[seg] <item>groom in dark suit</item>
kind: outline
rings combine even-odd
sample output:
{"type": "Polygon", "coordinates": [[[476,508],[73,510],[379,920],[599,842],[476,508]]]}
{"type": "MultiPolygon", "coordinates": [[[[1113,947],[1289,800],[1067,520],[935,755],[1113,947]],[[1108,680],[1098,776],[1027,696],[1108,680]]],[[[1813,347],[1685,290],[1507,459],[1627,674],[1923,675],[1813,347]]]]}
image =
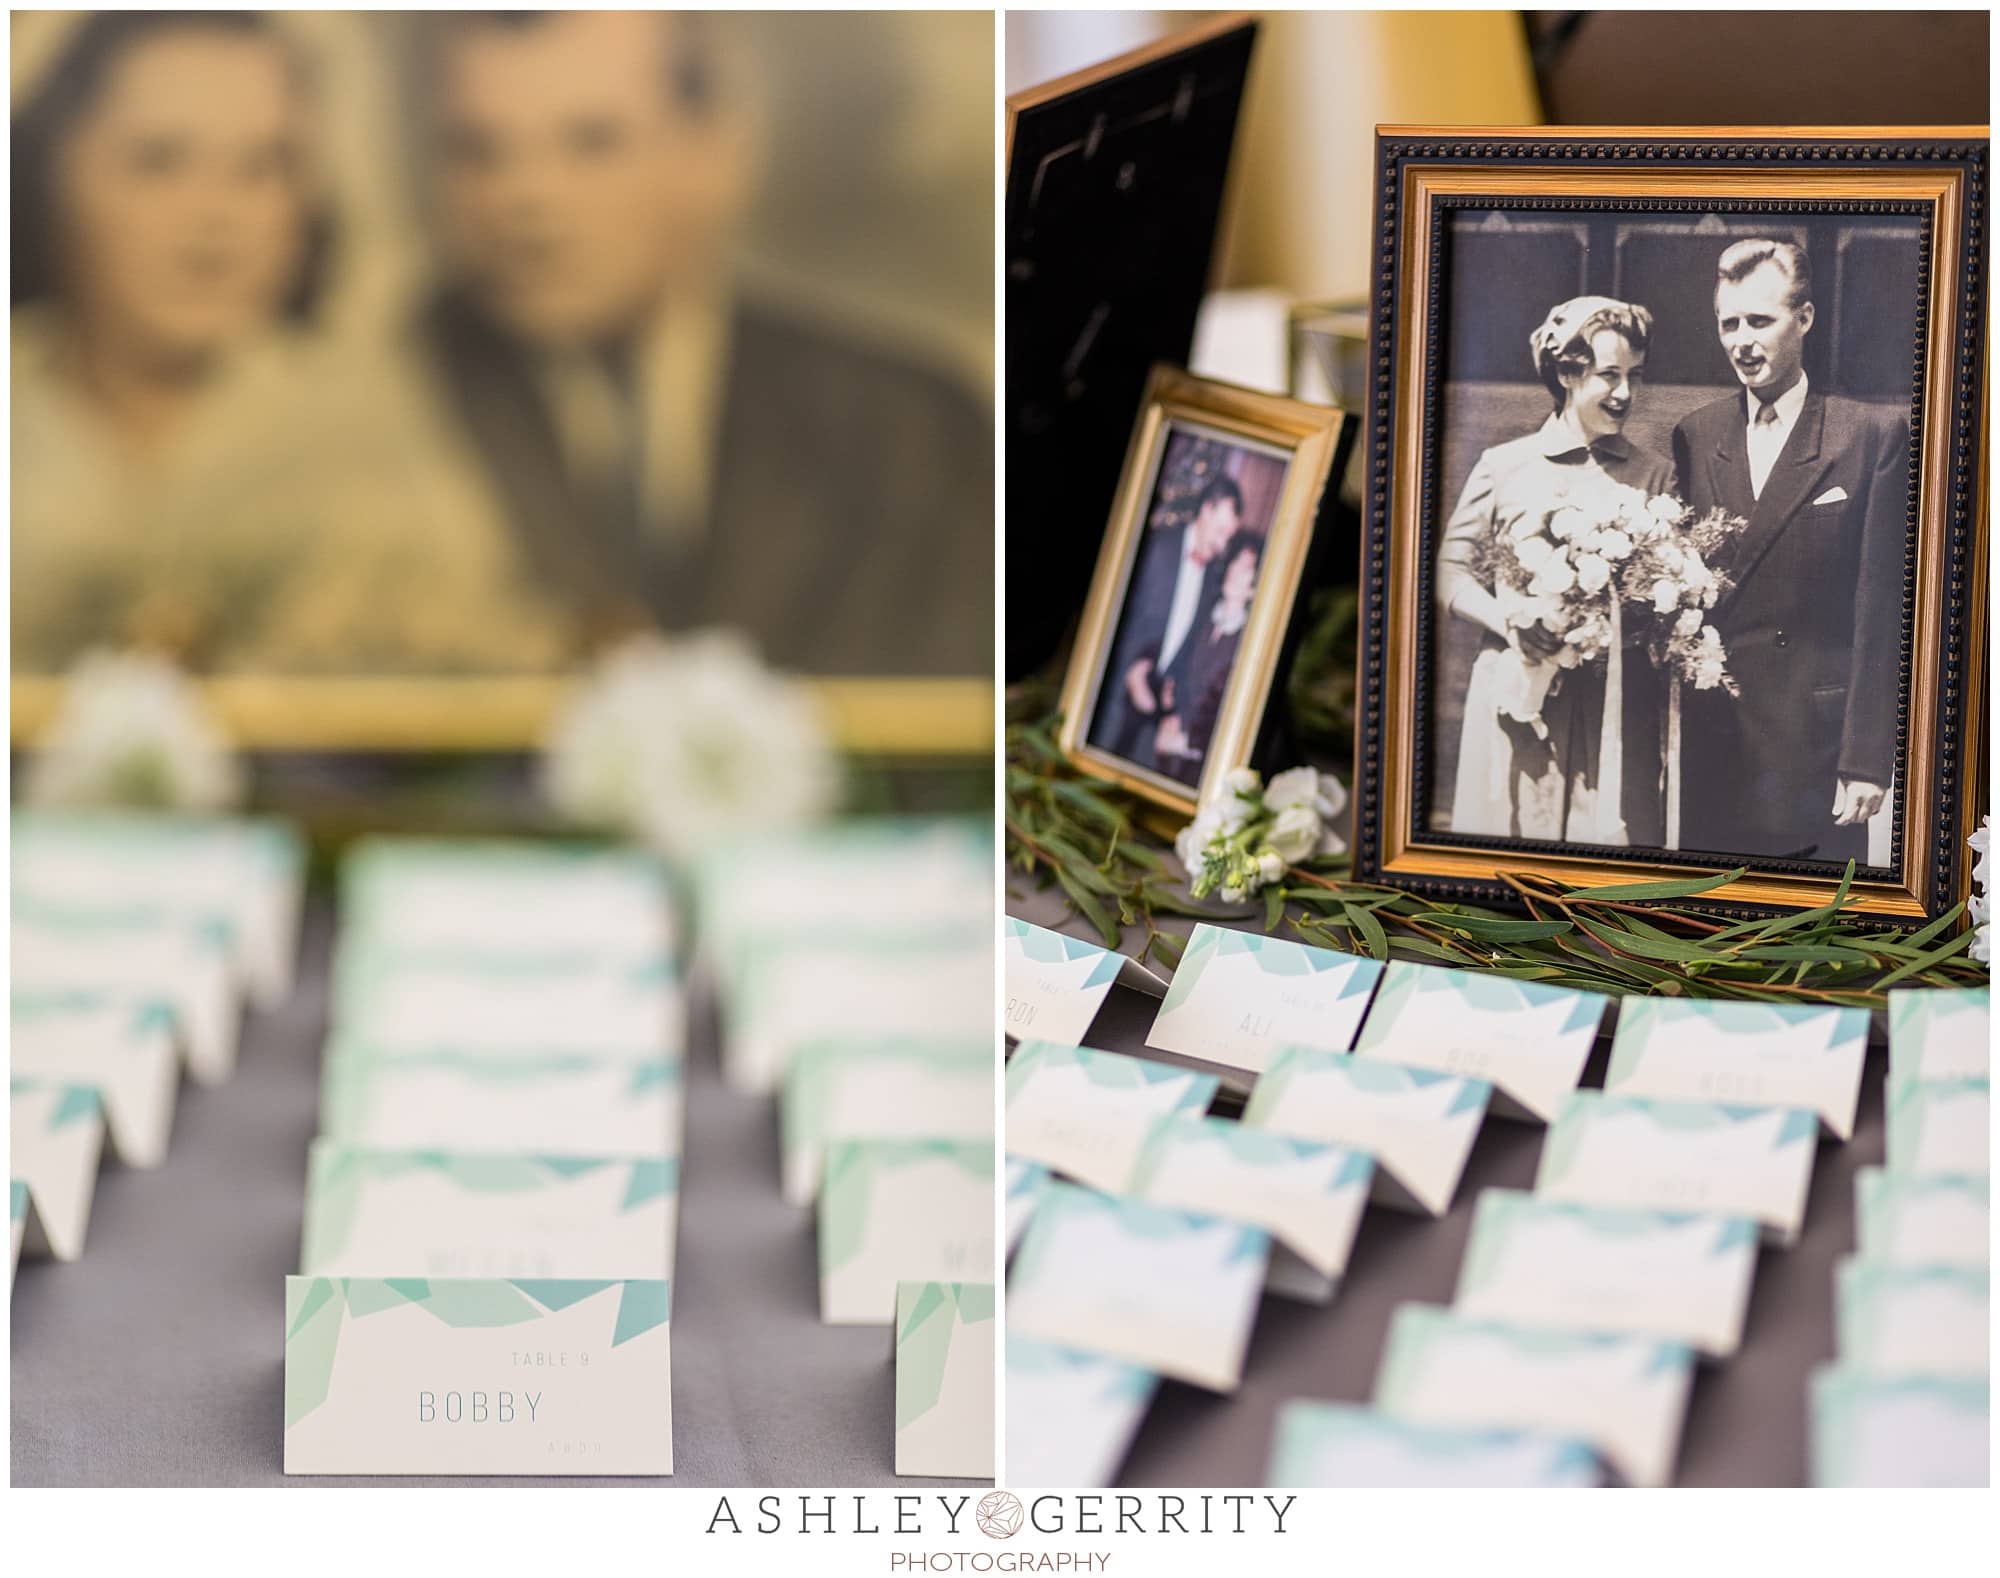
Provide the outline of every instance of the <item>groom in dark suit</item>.
{"type": "Polygon", "coordinates": [[[1697,511],[1721,507],[1750,523],[1714,566],[1734,581],[1713,614],[1742,694],[1683,689],[1680,849],[1832,862],[1867,859],[1867,822],[1881,806],[1894,778],[1897,671],[1911,459],[1904,413],[1812,389],[1801,358],[1815,319],[1810,262],[1802,247],[1761,238],[1733,244],[1719,258],[1715,305],[1718,336],[1741,390],[1689,413],[1673,431],[1674,460],[1681,490],[1697,511]]]}

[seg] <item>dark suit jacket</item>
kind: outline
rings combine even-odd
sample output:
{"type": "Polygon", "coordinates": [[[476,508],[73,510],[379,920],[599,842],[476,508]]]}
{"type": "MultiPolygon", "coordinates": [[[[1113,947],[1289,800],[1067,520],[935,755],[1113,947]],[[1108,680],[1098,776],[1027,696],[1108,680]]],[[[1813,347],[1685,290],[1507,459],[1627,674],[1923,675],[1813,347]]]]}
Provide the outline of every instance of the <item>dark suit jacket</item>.
{"type": "Polygon", "coordinates": [[[1153,733],[1161,714],[1140,714],[1125,691],[1124,677],[1131,664],[1145,657],[1154,662],[1153,684],[1157,700],[1164,676],[1157,670],[1188,526],[1170,530],[1145,528],[1111,647],[1088,737],[1089,743],[1151,768],[1158,765],[1153,752],[1153,733]]]}
{"type": "MultiPolygon", "coordinates": [[[[717,624],[741,627],[781,669],[818,674],[984,674],[992,672],[992,429],[990,415],[952,383],[746,301],[735,312],[708,522],[682,547],[641,521],[636,475],[622,487],[589,489],[568,476],[529,353],[464,295],[447,290],[428,305],[419,328],[448,402],[495,484],[519,541],[540,581],[593,631],[650,625],[670,630],[717,624]]],[[[630,347],[605,347],[608,368],[629,382],[630,347]]]]}
{"type": "Polygon", "coordinates": [[[1827,860],[1866,859],[1866,828],[1836,828],[1830,811],[1840,777],[1889,786],[1895,767],[1896,678],[1902,611],[1911,457],[1907,423],[1901,411],[1810,391],[1760,498],[1752,497],[1746,449],[1746,405],[1740,392],[1697,409],[1681,420],[1672,437],[1676,470],[1687,501],[1700,511],[1719,506],[1748,519],[1749,526],[1717,564],[1734,582],[1713,615],[1742,695],[1683,690],[1682,848],[1827,860]]]}

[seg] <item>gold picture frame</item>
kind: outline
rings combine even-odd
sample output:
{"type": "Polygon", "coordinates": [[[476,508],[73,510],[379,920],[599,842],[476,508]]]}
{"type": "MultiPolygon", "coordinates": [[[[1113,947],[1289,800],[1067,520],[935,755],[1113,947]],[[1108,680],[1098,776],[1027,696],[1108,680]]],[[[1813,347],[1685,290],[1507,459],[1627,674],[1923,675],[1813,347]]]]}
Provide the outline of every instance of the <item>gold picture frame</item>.
{"type": "Polygon", "coordinates": [[[1969,895],[1971,861],[1964,842],[1985,802],[1987,491],[1983,243],[1977,200],[1987,161],[1987,128],[1381,128],[1377,135],[1379,195],[1363,571],[1363,622],[1355,835],[1357,875],[1449,901],[1510,901],[1509,875],[1539,876],[1571,888],[1697,877],[1745,866],[1718,908],[1766,914],[1821,906],[1833,900],[1846,863],[1662,847],[1626,849],[1436,832],[1427,788],[1436,742],[1425,737],[1432,673],[1430,570],[1453,484],[1443,476],[1447,269],[1440,259],[1449,216],[1472,209],[1521,209],[1545,225],[1573,214],[1822,216],[1909,215],[1920,236],[1916,324],[1922,351],[1911,385],[1912,532],[1906,572],[1892,858],[1878,867],[1862,860],[1846,901],[1850,912],[1919,927],[1969,895]]]}
{"type": "Polygon", "coordinates": [[[1179,369],[1157,366],[1148,381],[1066,672],[1058,744],[1072,764],[1165,809],[1189,814],[1219,783],[1225,772],[1251,763],[1276,678],[1344,419],[1342,411],[1195,377],[1179,369]],[[1254,588],[1212,730],[1200,752],[1199,780],[1192,784],[1106,746],[1097,727],[1110,666],[1171,437],[1180,433],[1210,438],[1254,456],[1283,457],[1284,471],[1267,516],[1254,588]]]}

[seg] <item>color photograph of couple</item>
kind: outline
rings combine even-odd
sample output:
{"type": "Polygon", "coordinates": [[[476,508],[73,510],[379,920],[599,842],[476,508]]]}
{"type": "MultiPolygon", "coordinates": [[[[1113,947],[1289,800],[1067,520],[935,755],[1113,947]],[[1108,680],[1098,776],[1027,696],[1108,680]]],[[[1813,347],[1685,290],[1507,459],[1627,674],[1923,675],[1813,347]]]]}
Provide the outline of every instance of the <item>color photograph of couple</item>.
{"type": "Polygon", "coordinates": [[[1652,216],[1488,210],[1462,212],[1447,227],[1444,379],[1436,445],[1429,812],[1431,832],[1556,845],[1685,851],[1730,859],[1892,867],[1911,497],[1912,368],[1919,346],[1920,222],[1891,214],[1832,218],[1740,212],[1652,216]]]}
{"type": "Polygon", "coordinates": [[[1175,423],[1167,432],[1086,739],[1091,746],[1184,786],[1199,785],[1257,590],[1266,542],[1291,457],[1199,425],[1175,423]]]}

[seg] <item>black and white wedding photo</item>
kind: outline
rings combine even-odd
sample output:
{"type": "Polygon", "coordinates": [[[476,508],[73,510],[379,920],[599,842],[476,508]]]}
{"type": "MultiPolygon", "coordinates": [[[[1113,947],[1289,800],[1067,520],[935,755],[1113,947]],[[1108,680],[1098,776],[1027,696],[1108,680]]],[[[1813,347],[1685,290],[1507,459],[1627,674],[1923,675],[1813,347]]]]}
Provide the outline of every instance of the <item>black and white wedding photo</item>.
{"type": "Polygon", "coordinates": [[[1446,219],[1441,267],[1443,355],[1425,552],[1430,566],[1429,831],[1546,844],[1682,851],[1729,858],[1891,867],[1911,535],[1916,370],[1922,368],[1924,222],[1912,212],[1821,214],[1733,205],[1669,213],[1497,205],[1460,207],[1446,219]]]}

